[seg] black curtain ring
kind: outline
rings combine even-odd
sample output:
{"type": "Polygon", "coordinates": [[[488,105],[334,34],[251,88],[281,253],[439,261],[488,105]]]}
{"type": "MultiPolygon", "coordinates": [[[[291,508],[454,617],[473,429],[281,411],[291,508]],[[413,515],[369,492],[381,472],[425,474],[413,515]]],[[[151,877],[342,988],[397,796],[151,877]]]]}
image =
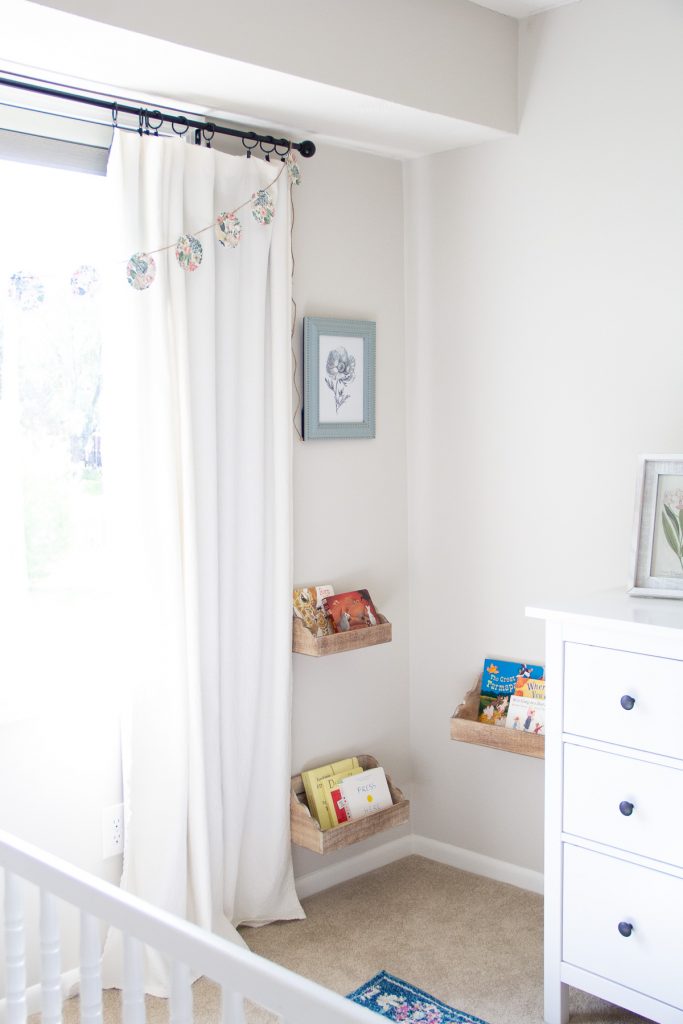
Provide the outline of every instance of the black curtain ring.
{"type": "Polygon", "coordinates": [[[287,143],[286,140],[281,140],[274,146],[276,155],[280,156],[281,160],[285,161],[286,157],[290,150],[291,144],[287,143]]]}
{"type": "Polygon", "coordinates": [[[144,113],[141,108],[138,113],[139,124],[138,125],[138,133],[141,137],[143,135],[144,119],[144,113]]]}
{"type": "Polygon", "coordinates": [[[176,135],[180,137],[184,137],[189,129],[187,118],[183,116],[177,116],[172,123],[172,129],[176,135]],[[177,130],[176,125],[178,124],[184,126],[184,129],[180,131],[177,130]]]}
{"type": "Polygon", "coordinates": [[[118,105],[115,101],[112,106],[111,112],[112,120],[112,126],[115,130],[118,126],[118,105]]]}
{"type": "Polygon", "coordinates": [[[159,110],[155,110],[147,113],[147,126],[153,131],[155,136],[158,136],[158,132],[164,121],[164,119],[159,110]],[[157,125],[152,123],[153,120],[158,121],[157,125]]]}
{"type": "Polygon", "coordinates": [[[261,150],[264,154],[267,162],[270,162],[270,154],[276,150],[276,141],[272,136],[268,136],[259,141],[259,145],[261,150]],[[269,146],[269,148],[265,147],[269,146]]]}
{"type": "Polygon", "coordinates": [[[206,128],[202,129],[202,135],[206,143],[207,148],[211,148],[211,142],[215,134],[215,125],[211,124],[207,124],[206,128]]]}
{"type": "Polygon", "coordinates": [[[251,151],[257,147],[259,143],[255,132],[250,132],[242,136],[242,146],[247,150],[247,158],[251,158],[251,151]],[[253,145],[248,145],[247,140],[253,141],[253,145]]]}

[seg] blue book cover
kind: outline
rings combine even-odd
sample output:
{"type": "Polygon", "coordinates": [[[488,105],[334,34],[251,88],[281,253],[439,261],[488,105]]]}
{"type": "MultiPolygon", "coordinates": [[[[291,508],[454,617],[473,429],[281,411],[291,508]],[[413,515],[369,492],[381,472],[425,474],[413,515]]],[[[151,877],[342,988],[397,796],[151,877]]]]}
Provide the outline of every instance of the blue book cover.
{"type": "Polygon", "coordinates": [[[518,680],[544,680],[544,670],[542,666],[518,662],[505,661],[498,659],[485,659],[482,681],[479,714],[479,721],[489,724],[504,726],[511,696],[515,694],[518,680]]]}

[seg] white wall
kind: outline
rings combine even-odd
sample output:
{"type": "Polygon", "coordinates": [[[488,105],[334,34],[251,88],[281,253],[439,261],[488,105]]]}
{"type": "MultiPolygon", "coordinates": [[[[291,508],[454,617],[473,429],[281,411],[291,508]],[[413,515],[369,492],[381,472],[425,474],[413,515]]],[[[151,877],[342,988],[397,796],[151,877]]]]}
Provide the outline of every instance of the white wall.
{"type": "MultiPolygon", "coordinates": [[[[43,714],[23,714],[0,721],[0,828],[32,843],[113,883],[118,882],[121,870],[121,856],[102,859],[102,813],[104,808],[121,802],[122,795],[119,719],[116,710],[94,696],[92,703],[57,711],[52,707],[43,714]]],[[[78,923],[76,915],[62,907],[62,967],[67,971],[78,964],[78,923]]],[[[28,933],[37,936],[38,904],[36,889],[27,886],[25,910],[28,933]]],[[[28,943],[28,985],[35,984],[39,978],[39,952],[37,941],[28,943]]],[[[0,933],[0,960],[4,959],[4,938],[0,933]]],[[[0,978],[0,1000],[4,994],[5,976],[0,978]]]]}
{"type": "MultiPolygon", "coordinates": [[[[294,442],[294,568],[296,584],[333,583],[338,592],[366,586],[380,611],[392,622],[394,640],[389,644],[324,658],[294,655],[293,772],[355,753],[375,754],[399,787],[407,789],[410,780],[408,662],[408,606],[407,529],[402,175],[400,162],[324,146],[302,169],[304,181],[295,192],[295,296],[298,307],[296,346],[300,355],[303,315],[376,320],[377,354],[376,439],[294,442]]],[[[297,875],[325,867],[359,851],[351,849],[323,857],[294,848],[297,875]]],[[[395,829],[374,842],[383,842],[403,833],[395,829]]]]}
{"type": "MultiPolygon", "coordinates": [[[[512,131],[516,128],[516,22],[465,0],[375,0],[347,0],[341,5],[334,0],[262,0],[260,4],[196,0],[191,9],[180,2],[117,0],[39,0],[43,5],[249,64],[296,76],[300,81],[317,82],[423,110],[512,131]]],[[[140,90],[147,70],[126,65],[124,86],[140,90]]],[[[186,100],[194,98],[193,83],[189,83],[186,100]]],[[[220,110],[228,96],[216,96],[220,110]]],[[[68,40],[55,39],[57,46],[68,46],[68,40]]],[[[175,70],[181,80],[185,70],[182,65],[175,70]]],[[[316,125],[309,123],[307,131],[316,131],[316,125]]]]}
{"type": "Polygon", "coordinates": [[[683,376],[683,134],[683,6],[676,0],[586,0],[520,24],[521,126],[519,138],[421,160],[406,169],[407,280],[415,284],[407,318],[411,583],[411,697],[414,825],[417,832],[537,870],[542,868],[543,762],[448,741],[448,718],[487,655],[540,660],[543,654],[542,625],[524,618],[524,605],[550,594],[568,595],[626,584],[638,453],[682,450],[681,383],[683,376]]]}

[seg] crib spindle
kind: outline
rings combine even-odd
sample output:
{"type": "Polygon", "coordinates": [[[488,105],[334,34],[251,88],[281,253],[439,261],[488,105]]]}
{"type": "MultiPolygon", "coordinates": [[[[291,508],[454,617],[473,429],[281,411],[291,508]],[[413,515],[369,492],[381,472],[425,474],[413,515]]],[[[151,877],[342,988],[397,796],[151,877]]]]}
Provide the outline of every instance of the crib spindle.
{"type": "Polygon", "coordinates": [[[242,995],[231,990],[224,986],[222,989],[222,1024],[245,1024],[244,999],[242,995]]]}
{"type": "Polygon", "coordinates": [[[143,947],[141,942],[126,933],[123,938],[124,973],[123,990],[123,1024],[144,1024],[145,1020],[144,985],[143,947]]]}
{"type": "Polygon", "coordinates": [[[41,998],[42,1024],[62,1024],[61,959],[59,922],[56,897],[51,893],[41,889],[40,896],[40,931],[41,953],[41,998]]]}
{"type": "Polygon", "coordinates": [[[185,964],[174,962],[171,969],[170,1004],[170,1024],[192,1024],[192,998],[189,968],[185,964]]]}
{"type": "Polygon", "coordinates": [[[80,999],[80,1016],[81,1024],[102,1024],[101,944],[99,923],[97,919],[88,913],[81,912],[80,941],[80,980],[81,984],[80,999]]]}
{"type": "Polygon", "coordinates": [[[5,907],[6,979],[6,1014],[7,1024],[25,1024],[27,1011],[26,1006],[26,971],[25,938],[23,914],[23,904],[20,879],[6,870],[5,875],[5,907]]]}

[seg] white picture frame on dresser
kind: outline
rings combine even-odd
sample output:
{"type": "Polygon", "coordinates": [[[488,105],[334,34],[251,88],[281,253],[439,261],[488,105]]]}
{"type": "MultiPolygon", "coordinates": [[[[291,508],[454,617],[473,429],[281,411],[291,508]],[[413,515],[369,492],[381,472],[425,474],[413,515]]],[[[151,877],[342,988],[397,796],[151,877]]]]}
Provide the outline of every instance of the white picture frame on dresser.
{"type": "Polygon", "coordinates": [[[665,712],[675,694],[683,692],[683,605],[676,601],[632,597],[621,591],[612,591],[582,600],[526,609],[529,616],[546,620],[545,890],[544,1018],[547,1024],[566,1024],[569,1018],[569,987],[579,988],[661,1024],[683,1024],[683,821],[678,809],[683,801],[683,734],[677,714],[665,712]]]}
{"type": "Polygon", "coordinates": [[[628,593],[638,596],[683,598],[683,455],[640,455],[633,533],[631,575],[628,593]]]}

